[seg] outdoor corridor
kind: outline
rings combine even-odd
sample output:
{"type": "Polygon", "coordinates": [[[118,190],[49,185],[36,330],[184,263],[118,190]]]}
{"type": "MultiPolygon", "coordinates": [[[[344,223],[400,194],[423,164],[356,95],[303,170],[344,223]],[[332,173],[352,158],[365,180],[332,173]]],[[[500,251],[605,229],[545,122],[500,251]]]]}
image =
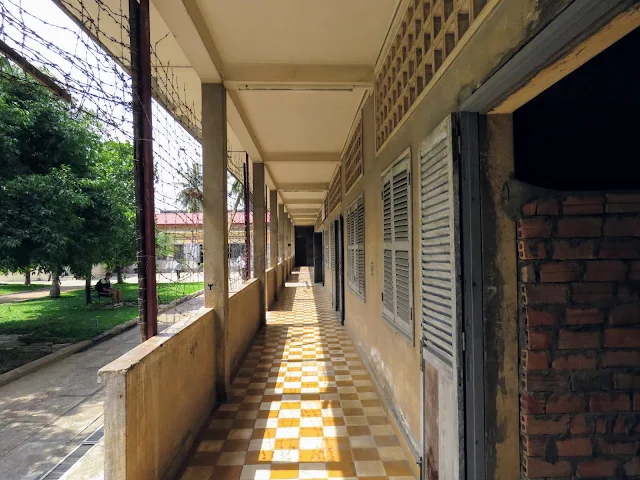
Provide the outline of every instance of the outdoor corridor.
{"type": "Polygon", "coordinates": [[[355,478],[413,480],[413,474],[379,400],[370,377],[345,328],[338,322],[327,292],[322,286],[313,286],[309,267],[294,271],[276,303],[267,315],[268,326],[260,332],[233,382],[230,402],[221,406],[213,415],[195,450],[188,459],[182,480],[297,479],[355,478]]]}

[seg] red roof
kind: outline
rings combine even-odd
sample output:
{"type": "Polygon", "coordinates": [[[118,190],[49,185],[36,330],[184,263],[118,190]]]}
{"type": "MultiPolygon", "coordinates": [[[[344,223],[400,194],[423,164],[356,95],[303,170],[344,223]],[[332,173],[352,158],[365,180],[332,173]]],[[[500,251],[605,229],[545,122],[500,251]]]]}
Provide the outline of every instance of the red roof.
{"type": "MultiPolygon", "coordinates": [[[[156,224],[159,226],[182,226],[191,225],[189,226],[197,225],[202,226],[203,222],[203,213],[171,212],[156,213],[156,224]]],[[[234,216],[232,212],[228,212],[228,221],[231,222],[233,217],[233,224],[245,224],[245,216],[244,212],[236,212],[234,216]]],[[[253,212],[250,215],[250,221],[253,222],[253,212]]],[[[267,221],[269,221],[269,215],[267,215],[267,221]]]]}

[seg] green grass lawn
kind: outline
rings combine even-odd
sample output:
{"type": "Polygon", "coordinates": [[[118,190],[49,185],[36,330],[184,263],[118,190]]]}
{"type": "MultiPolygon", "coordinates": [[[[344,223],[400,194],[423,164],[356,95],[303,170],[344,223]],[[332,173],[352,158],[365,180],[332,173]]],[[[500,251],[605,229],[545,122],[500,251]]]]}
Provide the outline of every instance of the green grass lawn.
{"type": "MultiPolygon", "coordinates": [[[[89,339],[97,334],[136,317],[138,313],[137,298],[137,284],[113,285],[120,290],[124,306],[117,308],[111,308],[109,299],[103,299],[101,304],[97,303],[95,292],[92,290],[93,304],[85,305],[85,290],[79,290],[60,294],[60,298],[54,299],[48,297],[9,304],[0,304],[0,334],[15,334],[22,335],[22,341],[26,343],[42,342],[69,343],[89,339]]],[[[204,285],[199,282],[185,283],[157,284],[159,303],[166,304],[202,289],[204,285]]]]}
{"type": "Polygon", "coordinates": [[[18,284],[0,284],[0,295],[4,295],[28,291],[44,289],[48,289],[51,287],[47,285],[41,285],[34,284],[30,285],[18,284]]]}

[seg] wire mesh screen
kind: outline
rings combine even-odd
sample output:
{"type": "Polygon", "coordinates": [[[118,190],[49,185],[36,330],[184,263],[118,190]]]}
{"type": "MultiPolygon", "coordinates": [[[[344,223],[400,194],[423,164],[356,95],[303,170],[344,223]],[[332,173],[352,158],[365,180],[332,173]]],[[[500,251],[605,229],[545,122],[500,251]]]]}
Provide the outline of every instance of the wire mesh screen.
{"type": "MultiPolygon", "coordinates": [[[[91,140],[91,162],[95,163],[93,182],[105,176],[104,185],[110,185],[99,198],[114,198],[113,203],[118,205],[118,223],[112,225],[109,215],[92,230],[83,231],[80,238],[88,239],[98,230],[97,247],[83,254],[68,252],[51,260],[41,258],[25,260],[24,265],[12,264],[15,268],[28,269],[35,265],[63,269],[70,264],[73,275],[87,279],[87,286],[103,276],[105,270],[115,270],[123,283],[119,287],[125,308],[131,307],[133,314],[137,304],[136,232],[133,187],[133,122],[129,9],[129,0],[2,0],[0,6],[0,83],[46,94],[63,114],[80,124],[91,140]],[[86,263],[93,266],[93,274],[87,273],[86,263]]],[[[153,99],[152,105],[156,240],[156,260],[158,304],[174,306],[159,318],[160,322],[173,323],[201,307],[202,297],[186,301],[186,297],[203,290],[203,191],[201,127],[198,117],[199,107],[189,100],[184,69],[170,65],[167,52],[175,51],[176,41],[157,16],[152,16],[151,66],[153,99]]],[[[229,252],[230,290],[235,292],[253,274],[252,237],[251,163],[245,152],[228,152],[228,194],[226,199],[229,216],[229,252]]],[[[59,167],[64,171],[75,168],[63,163],[59,167]]]]}

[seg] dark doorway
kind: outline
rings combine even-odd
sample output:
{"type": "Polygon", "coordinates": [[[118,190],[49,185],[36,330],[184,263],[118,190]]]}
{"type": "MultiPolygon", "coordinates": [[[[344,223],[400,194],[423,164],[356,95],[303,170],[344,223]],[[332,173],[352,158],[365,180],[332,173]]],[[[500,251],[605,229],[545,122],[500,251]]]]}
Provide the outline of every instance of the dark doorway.
{"type": "Polygon", "coordinates": [[[324,283],[323,253],[323,236],[322,232],[315,232],[314,235],[314,283],[324,283]]]}
{"type": "Polygon", "coordinates": [[[313,267],[314,263],[313,245],[314,237],[314,227],[309,227],[295,226],[295,267],[313,267]]]}
{"type": "Polygon", "coordinates": [[[631,173],[638,157],[637,140],[640,122],[637,112],[640,105],[640,63],[637,59],[640,51],[640,28],[638,28],[514,112],[515,175],[517,179],[536,186],[559,190],[637,189],[638,176],[631,173]]]}

